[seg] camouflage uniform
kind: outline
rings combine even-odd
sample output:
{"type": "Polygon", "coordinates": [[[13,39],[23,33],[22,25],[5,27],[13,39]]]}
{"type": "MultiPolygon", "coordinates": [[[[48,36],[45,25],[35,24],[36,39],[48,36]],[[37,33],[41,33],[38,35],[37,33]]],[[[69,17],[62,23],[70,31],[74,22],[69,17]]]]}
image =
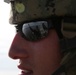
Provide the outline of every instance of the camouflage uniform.
{"type": "Polygon", "coordinates": [[[59,73],[61,73],[60,75],[76,75],[76,0],[4,0],[5,2],[10,3],[11,3],[11,8],[12,6],[11,12],[11,16],[9,22],[12,24],[18,24],[24,22],[26,22],[36,20],[43,19],[47,18],[46,19],[52,16],[53,15],[60,17],[62,17],[62,24],[61,31],[64,37],[64,39],[60,39],[61,47],[62,50],[61,50],[63,54],[63,57],[61,63],[61,67],[52,75],[59,75],[59,73]],[[62,69],[64,66],[65,70],[66,71],[61,72],[64,69],[62,69]],[[67,73],[64,73],[65,72],[67,73]]]}

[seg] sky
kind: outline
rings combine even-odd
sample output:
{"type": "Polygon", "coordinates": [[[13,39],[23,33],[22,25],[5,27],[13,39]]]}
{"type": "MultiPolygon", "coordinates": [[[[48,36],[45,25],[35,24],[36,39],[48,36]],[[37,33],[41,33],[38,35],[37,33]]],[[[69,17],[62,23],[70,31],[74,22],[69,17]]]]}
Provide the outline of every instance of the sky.
{"type": "Polygon", "coordinates": [[[7,49],[9,45],[10,45],[15,34],[15,30],[14,26],[9,24],[9,19],[10,9],[10,5],[6,3],[3,2],[3,0],[0,0],[0,50],[1,48],[0,52],[7,52],[6,47],[7,49]]]}
{"type": "Polygon", "coordinates": [[[10,59],[8,56],[9,49],[15,35],[15,30],[14,26],[9,24],[9,19],[10,9],[10,5],[6,3],[3,2],[3,0],[0,0],[0,75],[18,75],[18,71],[19,71],[17,67],[18,61],[10,59]]]}

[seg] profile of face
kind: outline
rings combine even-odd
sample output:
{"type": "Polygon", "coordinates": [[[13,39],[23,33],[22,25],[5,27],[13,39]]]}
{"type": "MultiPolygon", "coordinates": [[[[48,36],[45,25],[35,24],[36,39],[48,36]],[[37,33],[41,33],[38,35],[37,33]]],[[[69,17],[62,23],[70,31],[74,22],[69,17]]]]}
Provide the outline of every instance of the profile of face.
{"type": "Polygon", "coordinates": [[[49,32],[48,36],[38,41],[33,42],[31,41],[25,40],[27,39],[22,38],[19,32],[16,34],[11,46],[9,52],[9,57],[11,57],[13,59],[19,59],[19,63],[18,68],[22,70],[21,73],[21,75],[52,75],[52,74],[60,65],[61,58],[60,47],[59,42],[59,38],[55,30],[54,29],[50,29],[52,30],[49,30],[49,32]]]}

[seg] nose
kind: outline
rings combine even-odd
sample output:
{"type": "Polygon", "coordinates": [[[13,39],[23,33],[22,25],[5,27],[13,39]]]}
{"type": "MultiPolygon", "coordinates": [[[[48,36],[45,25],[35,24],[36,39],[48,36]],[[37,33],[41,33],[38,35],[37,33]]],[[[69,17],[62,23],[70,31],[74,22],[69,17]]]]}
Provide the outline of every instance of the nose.
{"type": "Polygon", "coordinates": [[[25,57],[23,58],[28,57],[28,54],[26,46],[27,47],[26,45],[28,44],[25,42],[25,38],[24,40],[19,33],[17,33],[14,38],[13,42],[12,43],[8,54],[10,58],[15,59],[19,59],[25,57]]]}

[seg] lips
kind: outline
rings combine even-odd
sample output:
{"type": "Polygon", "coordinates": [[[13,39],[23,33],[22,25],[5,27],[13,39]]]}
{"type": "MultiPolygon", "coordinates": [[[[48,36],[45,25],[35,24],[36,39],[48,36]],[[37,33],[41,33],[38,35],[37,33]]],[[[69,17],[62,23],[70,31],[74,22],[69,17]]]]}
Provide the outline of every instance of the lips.
{"type": "Polygon", "coordinates": [[[26,68],[21,65],[20,65],[17,67],[23,71],[20,72],[22,73],[18,75],[33,75],[33,70],[27,67],[28,68],[26,68]]]}
{"type": "Polygon", "coordinates": [[[21,75],[33,75],[33,71],[31,70],[23,70],[21,73],[21,75]]]}

